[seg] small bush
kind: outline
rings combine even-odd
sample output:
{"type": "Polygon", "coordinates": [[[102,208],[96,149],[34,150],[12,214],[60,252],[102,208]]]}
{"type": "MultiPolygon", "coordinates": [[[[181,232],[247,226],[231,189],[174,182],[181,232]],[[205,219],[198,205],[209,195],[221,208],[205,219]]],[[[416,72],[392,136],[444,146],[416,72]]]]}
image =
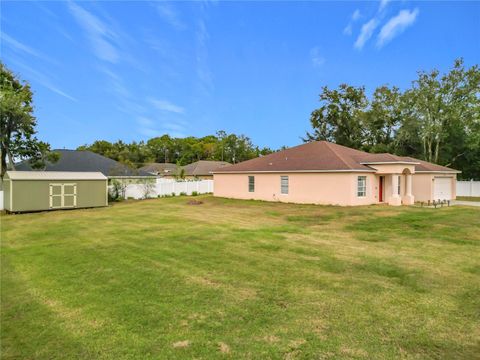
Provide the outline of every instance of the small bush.
{"type": "Polygon", "coordinates": [[[187,193],[185,192],[180,192],[180,194],[178,195],[183,196],[187,196],[187,193]]]}
{"type": "Polygon", "coordinates": [[[172,192],[171,195],[173,197],[177,196],[176,195],[175,192],[172,192]]]}
{"type": "Polygon", "coordinates": [[[108,194],[108,202],[112,202],[117,201],[118,197],[118,195],[116,198],[115,194],[111,194],[113,193],[109,191],[108,194]]]}
{"type": "Polygon", "coordinates": [[[198,196],[199,195],[197,191],[193,191],[191,195],[194,196],[198,196]]]}

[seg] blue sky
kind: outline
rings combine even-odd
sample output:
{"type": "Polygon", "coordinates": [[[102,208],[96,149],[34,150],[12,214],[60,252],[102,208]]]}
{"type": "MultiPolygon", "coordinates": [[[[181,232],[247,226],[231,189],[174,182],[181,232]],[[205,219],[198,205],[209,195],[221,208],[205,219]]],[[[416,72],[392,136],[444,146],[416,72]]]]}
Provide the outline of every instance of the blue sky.
{"type": "Polygon", "coordinates": [[[15,2],[1,3],[1,57],[3,62],[23,79],[30,82],[34,91],[39,137],[57,148],[73,148],[97,139],[133,141],[144,140],[165,133],[175,136],[203,136],[221,129],[250,136],[256,144],[275,148],[295,145],[310,127],[309,115],[318,105],[318,95],[323,85],[335,87],[344,82],[354,85],[365,85],[370,94],[378,85],[389,84],[407,88],[416,76],[416,70],[437,68],[446,72],[456,57],[463,57],[467,66],[480,63],[480,2],[411,2],[407,1],[331,2],[15,2]]]}

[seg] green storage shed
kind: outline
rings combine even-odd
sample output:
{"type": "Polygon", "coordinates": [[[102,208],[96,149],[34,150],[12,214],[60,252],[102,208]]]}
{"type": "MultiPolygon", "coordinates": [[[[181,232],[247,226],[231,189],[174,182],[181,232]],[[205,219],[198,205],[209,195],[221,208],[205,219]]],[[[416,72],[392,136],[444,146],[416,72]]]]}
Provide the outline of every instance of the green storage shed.
{"type": "Polygon", "coordinates": [[[100,172],[66,172],[44,171],[7,171],[4,177],[3,183],[4,197],[4,209],[10,212],[20,212],[37,211],[61,209],[84,208],[108,206],[108,179],[100,172]]]}

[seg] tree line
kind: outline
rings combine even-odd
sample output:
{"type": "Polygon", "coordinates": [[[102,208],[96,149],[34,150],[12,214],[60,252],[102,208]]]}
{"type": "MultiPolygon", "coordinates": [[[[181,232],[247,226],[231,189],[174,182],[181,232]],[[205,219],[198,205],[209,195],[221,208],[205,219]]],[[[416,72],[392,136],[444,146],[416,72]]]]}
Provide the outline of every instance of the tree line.
{"type": "Polygon", "coordinates": [[[174,163],[183,166],[199,160],[210,160],[225,161],[233,164],[274,152],[269,148],[261,148],[253,144],[250,138],[244,135],[229,134],[224,131],[219,131],[214,135],[210,135],[202,137],[193,137],[193,136],[182,138],[172,137],[167,134],[145,141],[126,143],[120,140],[112,143],[104,140],[96,141],[89,145],[78,146],[78,150],[88,150],[102,155],[131,166],[135,167],[139,167],[147,163],[174,163]]]}
{"type": "Polygon", "coordinates": [[[466,69],[462,59],[457,59],[449,72],[442,74],[437,70],[418,72],[418,78],[412,82],[411,87],[403,91],[394,86],[383,86],[376,88],[370,100],[366,95],[365,88],[342,84],[336,90],[323,87],[320,96],[321,106],[312,112],[310,119],[312,130],[306,134],[304,141],[325,140],[369,152],[378,153],[387,152],[403,156],[409,156],[461,170],[459,177],[480,179],[480,71],[478,65],[466,69]]]}

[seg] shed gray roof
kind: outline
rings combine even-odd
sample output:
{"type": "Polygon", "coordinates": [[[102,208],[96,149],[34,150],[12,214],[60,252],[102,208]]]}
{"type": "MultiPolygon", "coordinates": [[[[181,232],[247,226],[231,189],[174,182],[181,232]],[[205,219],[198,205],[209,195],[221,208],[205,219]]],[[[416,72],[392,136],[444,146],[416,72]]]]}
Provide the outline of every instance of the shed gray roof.
{"type": "MultiPolygon", "coordinates": [[[[48,163],[44,171],[80,172],[100,172],[107,176],[153,176],[151,174],[141,170],[136,170],[109,158],[86,150],[68,150],[62,149],[53,151],[60,154],[60,159],[55,163],[48,163]]],[[[15,166],[17,171],[31,171],[33,170],[28,161],[24,161],[15,166]]]]}
{"type": "Polygon", "coordinates": [[[6,174],[7,177],[12,180],[107,180],[107,177],[100,172],[69,172],[47,171],[7,171],[6,174]]]}

